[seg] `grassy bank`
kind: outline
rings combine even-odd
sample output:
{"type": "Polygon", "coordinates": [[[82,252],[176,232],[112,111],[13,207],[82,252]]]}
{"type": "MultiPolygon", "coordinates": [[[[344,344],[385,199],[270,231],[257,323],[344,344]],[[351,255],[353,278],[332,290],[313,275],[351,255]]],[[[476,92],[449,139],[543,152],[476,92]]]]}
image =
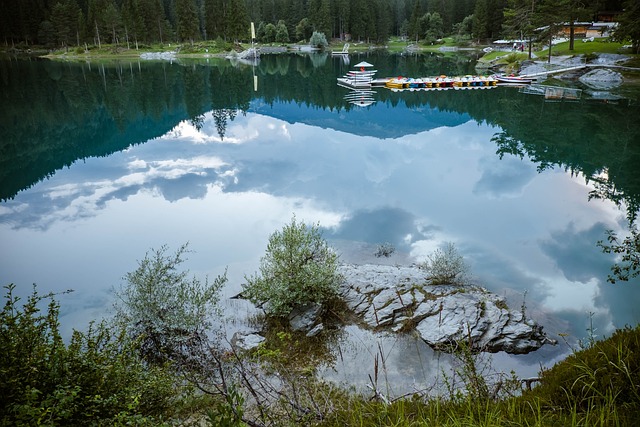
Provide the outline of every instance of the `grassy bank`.
{"type": "Polygon", "coordinates": [[[416,395],[390,402],[361,396],[350,396],[325,420],[317,425],[330,427],[347,426],[392,426],[396,427],[423,426],[461,427],[490,426],[637,426],[640,421],[640,328],[618,330],[609,338],[603,341],[588,343],[586,348],[576,352],[550,369],[541,373],[539,385],[521,393],[520,381],[512,377],[493,384],[487,382],[473,355],[461,354],[462,363],[456,374],[464,380],[464,387],[457,390],[450,389],[447,396],[426,398],[416,395]]]}

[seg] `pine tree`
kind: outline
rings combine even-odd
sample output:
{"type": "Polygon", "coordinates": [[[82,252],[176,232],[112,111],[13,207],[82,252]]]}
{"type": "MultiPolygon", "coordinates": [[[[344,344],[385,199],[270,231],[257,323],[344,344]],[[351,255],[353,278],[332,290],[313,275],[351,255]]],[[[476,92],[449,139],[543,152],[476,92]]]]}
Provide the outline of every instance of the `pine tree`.
{"type": "Polygon", "coordinates": [[[289,41],[289,36],[287,28],[284,21],[280,20],[276,26],[275,41],[278,43],[288,43],[289,41]]]}
{"type": "Polygon", "coordinates": [[[414,0],[414,4],[412,12],[409,20],[409,24],[408,33],[409,37],[417,43],[419,39],[421,31],[420,30],[420,18],[422,15],[422,11],[421,7],[420,0],[414,0]]]}
{"type": "Polygon", "coordinates": [[[228,0],[228,12],[226,15],[228,25],[226,33],[229,38],[235,41],[248,40],[250,24],[244,0],[228,0]]]}
{"type": "Polygon", "coordinates": [[[479,39],[486,39],[489,35],[489,13],[488,9],[487,0],[478,0],[475,7],[473,17],[473,34],[475,38],[479,39]]]}
{"type": "Polygon", "coordinates": [[[193,44],[194,40],[199,39],[199,20],[195,0],[177,0],[176,5],[177,31],[178,39],[182,41],[189,41],[193,44]]]}
{"type": "Polygon", "coordinates": [[[619,25],[614,34],[615,38],[621,41],[630,40],[632,43],[633,48],[636,54],[640,53],[640,3],[636,0],[626,0],[624,3],[624,11],[619,18],[619,25]]]}
{"type": "Polygon", "coordinates": [[[50,20],[54,27],[58,44],[65,46],[68,46],[77,41],[81,23],[80,18],[82,13],[75,0],[66,0],[61,3],[56,3],[52,10],[51,16],[50,20]]]}
{"type": "Polygon", "coordinates": [[[226,12],[224,0],[205,0],[205,27],[207,39],[212,40],[220,37],[226,40],[225,21],[226,12]]]}

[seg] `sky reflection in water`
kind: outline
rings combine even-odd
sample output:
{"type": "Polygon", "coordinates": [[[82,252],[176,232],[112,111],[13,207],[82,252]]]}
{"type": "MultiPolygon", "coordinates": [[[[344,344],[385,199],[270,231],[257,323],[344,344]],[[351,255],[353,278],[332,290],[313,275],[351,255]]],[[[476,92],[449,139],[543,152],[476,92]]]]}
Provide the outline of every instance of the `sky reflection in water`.
{"type": "MultiPolygon", "coordinates": [[[[93,158],[74,164],[0,206],[0,238],[4,242],[0,264],[6,283],[15,283],[22,295],[28,294],[30,284],[36,282],[40,291],[76,289],[62,300],[62,328],[83,328],[90,319],[102,317],[110,304],[110,291],[149,249],[168,244],[172,249],[189,240],[191,253],[187,267],[199,277],[220,275],[228,268],[229,284],[225,296],[237,294],[245,274],[255,272],[269,235],[292,218],[321,223],[326,237],[347,262],[381,262],[373,256],[377,243],[392,242],[399,251],[385,262],[402,264],[420,260],[445,241],[454,241],[469,263],[477,283],[507,297],[512,309],[525,302],[532,317],[542,323],[554,339],[559,332],[583,339],[592,311],[600,335],[627,324],[635,325],[640,317],[636,304],[639,284],[608,285],[605,281],[611,263],[595,245],[608,228],[619,229],[625,217],[611,202],[587,201],[590,188],[582,178],[559,169],[537,173],[535,163],[512,156],[498,157],[491,138],[499,129],[469,121],[453,127],[439,127],[419,133],[382,139],[276,119],[269,115],[250,112],[229,122],[224,140],[219,138],[210,112],[206,116],[199,132],[190,122],[182,122],[164,136],[104,158],[93,158]]],[[[500,369],[518,369],[527,375],[536,373],[540,361],[548,363],[566,353],[567,347],[547,348],[526,356],[495,355],[500,369]]],[[[403,372],[425,362],[409,367],[405,358],[432,357],[433,352],[420,342],[385,338],[393,366],[403,372]],[[420,348],[414,356],[408,356],[412,347],[420,348]]],[[[354,377],[358,361],[341,360],[335,379],[361,382],[367,373],[354,377]]],[[[358,338],[351,346],[367,346],[366,352],[376,353],[369,340],[358,338]]],[[[235,316],[242,317],[250,308],[235,303],[235,316]]],[[[368,332],[351,332],[354,337],[368,332]]]]}

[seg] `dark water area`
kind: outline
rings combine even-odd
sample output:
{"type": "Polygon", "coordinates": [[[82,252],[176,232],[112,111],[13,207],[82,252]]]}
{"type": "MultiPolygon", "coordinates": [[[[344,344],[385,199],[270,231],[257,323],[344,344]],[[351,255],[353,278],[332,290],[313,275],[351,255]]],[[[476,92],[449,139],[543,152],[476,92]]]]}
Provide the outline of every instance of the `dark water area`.
{"type": "MultiPolygon", "coordinates": [[[[265,55],[256,66],[220,59],[165,62],[143,61],[71,63],[42,60],[0,60],[0,262],[3,284],[15,283],[19,294],[28,295],[34,282],[43,291],[76,290],[62,299],[62,329],[84,328],[90,320],[110,314],[111,290],[148,250],[166,244],[173,249],[188,241],[192,251],[187,267],[199,277],[219,275],[227,269],[230,280],[224,295],[237,294],[245,275],[255,273],[269,235],[295,216],[299,219],[320,224],[327,239],[346,262],[405,264],[420,261],[445,242],[454,242],[471,267],[474,282],[506,297],[513,309],[525,304],[532,318],[540,322],[553,339],[562,334],[572,345],[587,336],[591,321],[599,338],[640,320],[640,281],[610,285],[606,280],[613,258],[596,247],[608,228],[624,234],[640,200],[640,98],[635,87],[624,86],[603,95],[583,87],[581,100],[552,102],[508,86],[488,89],[398,92],[376,87],[372,106],[357,106],[344,99],[350,90],[336,86],[336,79],[362,60],[373,63],[380,76],[473,75],[474,55],[370,55],[352,56],[349,63],[329,55],[265,55]],[[389,258],[375,258],[377,244],[392,243],[397,251],[389,258]]],[[[325,375],[349,383],[366,382],[367,374],[356,369],[378,351],[380,341],[389,352],[389,363],[407,388],[439,371],[444,357],[411,337],[390,336],[349,327],[341,342],[330,345],[342,349],[325,375]]],[[[497,367],[526,375],[565,356],[570,349],[565,343],[523,356],[495,355],[497,367]]],[[[228,331],[245,328],[243,318],[253,310],[244,303],[227,301],[228,331]]]]}

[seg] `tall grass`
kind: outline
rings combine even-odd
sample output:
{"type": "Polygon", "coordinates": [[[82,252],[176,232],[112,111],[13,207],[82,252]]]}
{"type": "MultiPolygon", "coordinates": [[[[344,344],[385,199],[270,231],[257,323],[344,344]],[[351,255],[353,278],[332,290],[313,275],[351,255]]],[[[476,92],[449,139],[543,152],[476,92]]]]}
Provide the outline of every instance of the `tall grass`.
{"type": "Polygon", "coordinates": [[[498,394],[485,380],[483,367],[477,365],[477,359],[463,349],[459,356],[463,363],[458,373],[464,381],[464,389],[450,392],[448,397],[425,397],[418,394],[393,401],[373,400],[363,395],[353,394],[343,398],[334,411],[317,425],[329,427],[346,426],[379,426],[400,427],[419,426],[442,427],[503,427],[522,426],[541,427],[562,426],[581,427],[640,426],[640,326],[616,331],[610,339],[591,343],[590,347],[576,352],[562,362],[541,374],[541,384],[528,391],[498,394]]]}

